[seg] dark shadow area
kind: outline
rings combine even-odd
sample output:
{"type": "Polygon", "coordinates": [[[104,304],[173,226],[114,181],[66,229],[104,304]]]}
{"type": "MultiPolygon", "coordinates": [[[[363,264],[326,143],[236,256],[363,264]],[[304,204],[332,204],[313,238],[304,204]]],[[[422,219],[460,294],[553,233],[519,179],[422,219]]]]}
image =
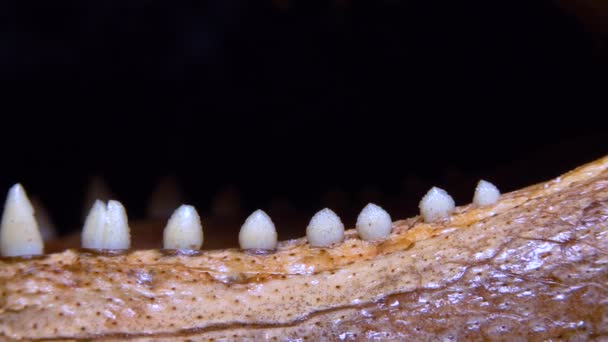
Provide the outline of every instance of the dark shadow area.
{"type": "Polygon", "coordinates": [[[7,29],[0,36],[0,72],[4,81],[1,134],[2,158],[0,189],[5,192],[14,182],[22,182],[28,192],[39,197],[62,233],[81,227],[88,181],[96,175],[104,179],[116,198],[124,203],[132,219],[145,218],[148,199],[161,177],[174,176],[181,187],[184,200],[210,216],[218,194],[229,187],[241,198],[242,216],[259,207],[272,214],[308,217],[327,204],[337,209],[346,223],[353,224],[357,213],[369,200],[389,208],[395,219],[417,214],[417,203],[428,188],[436,184],[452,193],[459,204],[469,203],[479,177],[495,182],[504,192],[551,178],[608,152],[607,129],[601,117],[606,114],[606,58],[594,50],[595,43],[579,22],[547,1],[473,2],[386,1],[341,3],[296,1],[283,7],[271,2],[231,1],[172,3],[140,1],[5,3],[2,10],[7,29]]]}

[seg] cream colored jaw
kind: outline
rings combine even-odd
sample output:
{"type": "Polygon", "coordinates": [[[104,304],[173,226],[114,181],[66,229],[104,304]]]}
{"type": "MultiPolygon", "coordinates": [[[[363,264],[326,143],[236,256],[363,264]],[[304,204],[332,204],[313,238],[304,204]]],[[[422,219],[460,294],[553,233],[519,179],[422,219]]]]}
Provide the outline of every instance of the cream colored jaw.
{"type": "MultiPolygon", "coordinates": [[[[5,256],[14,256],[43,254],[43,242],[32,206],[21,184],[16,184],[9,190],[2,217],[0,229],[0,255],[5,256]]],[[[131,241],[127,215],[122,203],[110,199],[106,205],[98,199],[93,205],[85,221],[82,233],[82,247],[96,249],[129,249],[131,241]]],[[[201,249],[204,239],[203,229],[200,218],[195,208],[189,205],[182,205],[173,214],[169,220],[163,234],[163,248],[168,249],[201,249]]],[[[249,216],[243,224],[239,233],[239,244],[242,249],[276,249],[278,242],[278,235],[274,224],[269,216],[262,210],[257,210],[249,216]]],[[[324,208],[312,217],[306,229],[306,234],[309,244],[313,247],[327,247],[340,243],[344,240],[345,227],[338,215],[329,208],[324,208]]],[[[362,210],[357,219],[356,230],[362,239],[368,241],[379,241],[387,239],[392,230],[392,221],[390,216],[383,208],[371,203],[362,210]]],[[[448,219],[455,208],[454,199],[444,190],[433,186],[422,199],[419,206],[422,219],[426,222],[448,219]]],[[[478,206],[491,205],[499,199],[500,193],[496,186],[482,179],[476,187],[472,203],[478,206]]]]}

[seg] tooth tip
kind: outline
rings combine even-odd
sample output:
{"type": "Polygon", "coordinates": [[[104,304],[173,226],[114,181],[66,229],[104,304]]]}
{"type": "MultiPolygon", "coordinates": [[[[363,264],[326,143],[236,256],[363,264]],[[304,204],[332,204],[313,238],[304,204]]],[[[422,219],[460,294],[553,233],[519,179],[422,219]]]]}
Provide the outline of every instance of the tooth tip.
{"type": "Polygon", "coordinates": [[[200,218],[194,206],[188,205],[180,205],[171,216],[164,231],[163,245],[165,249],[200,249],[204,241],[203,229],[200,218]]]}
{"type": "Polygon", "coordinates": [[[20,183],[15,183],[9,190],[7,198],[7,202],[10,199],[16,199],[20,197],[27,197],[27,195],[23,187],[20,183]]]}
{"type": "Polygon", "coordinates": [[[427,192],[432,194],[436,193],[443,194],[447,194],[447,191],[443,189],[436,186],[434,186],[427,192]]]}
{"type": "Polygon", "coordinates": [[[17,191],[24,192],[24,191],[23,187],[21,183],[15,183],[9,190],[9,192],[15,192],[17,191]]]}
{"type": "Polygon", "coordinates": [[[500,196],[500,192],[498,188],[492,183],[482,179],[478,183],[476,187],[473,199],[473,203],[479,206],[491,205],[497,202],[500,196]]]}
{"type": "Polygon", "coordinates": [[[424,196],[420,202],[419,205],[420,212],[425,222],[431,222],[440,219],[446,218],[455,210],[455,203],[452,197],[444,189],[433,186],[424,196]]]}
{"type": "Polygon", "coordinates": [[[83,217],[86,218],[90,210],[94,203],[98,200],[106,201],[112,198],[112,192],[109,188],[103,178],[98,175],[93,175],[89,180],[86,191],[83,206],[83,217]]]}
{"type": "Polygon", "coordinates": [[[363,209],[364,210],[375,210],[382,209],[382,208],[374,203],[369,202],[363,209]]]}
{"type": "Polygon", "coordinates": [[[261,209],[257,209],[251,214],[257,217],[260,217],[269,218],[269,217],[266,212],[261,209]]]}
{"type": "Polygon", "coordinates": [[[116,200],[110,199],[107,203],[108,207],[123,207],[121,203],[120,202],[116,200]]]}
{"type": "Polygon", "coordinates": [[[242,249],[275,249],[278,242],[276,227],[270,217],[262,210],[258,209],[249,216],[243,224],[239,233],[239,243],[242,249]]]}
{"type": "Polygon", "coordinates": [[[357,219],[356,228],[361,238],[367,241],[374,241],[386,239],[392,230],[392,220],[389,214],[381,207],[373,203],[369,203],[362,210],[357,219]]]}
{"type": "Polygon", "coordinates": [[[44,245],[37,221],[34,216],[34,209],[24,189],[20,183],[16,183],[9,190],[6,200],[0,226],[0,254],[4,256],[9,256],[32,255],[43,254],[44,245]]]}
{"type": "Polygon", "coordinates": [[[190,205],[185,205],[185,204],[180,206],[175,210],[177,211],[184,214],[188,214],[190,215],[196,211],[194,207],[190,205]]]}
{"type": "Polygon", "coordinates": [[[316,247],[326,247],[344,240],[344,225],[338,215],[332,210],[328,208],[324,208],[316,213],[311,219],[307,227],[306,232],[307,238],[311,246],[316,247]]]}

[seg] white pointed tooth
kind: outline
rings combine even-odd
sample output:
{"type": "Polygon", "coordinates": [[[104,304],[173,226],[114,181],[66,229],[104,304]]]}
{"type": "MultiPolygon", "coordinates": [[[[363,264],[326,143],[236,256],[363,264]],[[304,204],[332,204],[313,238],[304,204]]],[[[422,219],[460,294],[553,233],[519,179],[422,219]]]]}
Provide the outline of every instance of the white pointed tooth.
{"type": "Polygon", "coordinates": [[[276,249],[278,238],[275,226],[270,217],[263,210],[255,210],[246,220],[242,226],[239,235],[239,244],[242,249],[276,249]]]}
{"type": "Polygon", "coordinates": [[[0,254],[3,256],[10,256],[33,255],[43,254],[43,241],[34,215],[34,211],[25,191],[20,184],[16,184],[9,190],[5,204],[0,227],[0,254]]]}
{"type": "Polygon", "coordinates": [[[109,200],[107,207],[107,226],[106,228],[108,232],[107,244],[109,249],[128,249],[130,246],[130,228],[128,225],[128,218],[125,209],[121,203],[114,200],[109,200]]]}
{"type": "Polygon", "coordinates": [[[500,192],[497,187],[493,184],[489,182],[484,180],[480,180],[477,185],[475,191],[473,199],[473,203],[479,206],[491,205],[497,202],[500,196],[500,192]]]}
{"type": "Polygon", "coordinates": [[[326,208],[316,213],[311,219],[306,231],[307,238],[311,246],[316,247],[326,247],[339,242],[342,242],[344,238],[344,226],[337,214],[330,209],[326,208]]]}
{"type": "Polygon", "coordinates": [[[163,248],[168,249],[181,249],[196,250],[201,248],[204,238],[203,230],[200,218],[195,208],[190,205],[181,205],[171,216],[164,230],[163,248]]]}
{"type": "Polygon", "coordinates": [[[381,207],[370,202],[361,212],[357,218],[356,227],[359,235],[363,240],[370,241],[377,241],[386,239],[389,235],[392,229],[392,221],[390,215],[381,207]]]}
{"type": "Polygon", "coordinates": [[[106,206],[102,201],[96,200],[90,210],[88,215],[85,220],[82,233],[82,239],[81,243],[83,248],[102,248],[106,218],[106,206]]]}
{"type": "Polygon", "coordinates": [[[83,228],[82,239],[82,248],[107,249],[128,249],[130,246],[130,229],[128,225],[128,219],[124,208],[120,202],[111,199],[106,206],[100,201],[96,201],[88,215],[83,228]]]}
{"type": "Polygon", "coordinates": [[[420,212],[425,222],[430,222],[446,218],[455,210],[455,203],[452,197],[444,190],[433,186],[422,199],[419,205],[420,212]]]}

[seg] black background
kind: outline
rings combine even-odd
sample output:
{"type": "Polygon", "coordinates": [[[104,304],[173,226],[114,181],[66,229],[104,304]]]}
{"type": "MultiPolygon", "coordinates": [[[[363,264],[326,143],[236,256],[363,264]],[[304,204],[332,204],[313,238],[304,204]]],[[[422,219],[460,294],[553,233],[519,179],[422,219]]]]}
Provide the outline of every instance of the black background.
{"type": "Polygon", "coordinates": [[[416,212],[415,204],[428,185],[440,185],[454,194],[460,205],[470,201],[473,186],[480,176],[491,180],[507,191],[552,177],[606,153],[605,54],[596,48],[598,41],[572,17],[545,1],[473,2],[434,1],[289,2],[231,1],[171,3],[143,1],[53,2],[6,2],[1,10],[5,29],[0,38],[2,77],[7,80],[2,102],[0,189],[6,189],[17,180],[45,203],[62,232],[80,225],[85,186],[92,175],[101,175],[127,208],[131,219],[143,217],[146,200],[160,176],[177,175],[189,202],[206,212],[215,194],[227,184],[237,185],[247,209],[264,208],[274,198],[288,198],[298,209],[311,214],[323,205],[320,199],[327,190],[343,189],[356,207],[365,199],[361,191],[374,188],[383,202],[409,197],[414,204],[404,208],[393,205],[397,219],[416,212]]]}

